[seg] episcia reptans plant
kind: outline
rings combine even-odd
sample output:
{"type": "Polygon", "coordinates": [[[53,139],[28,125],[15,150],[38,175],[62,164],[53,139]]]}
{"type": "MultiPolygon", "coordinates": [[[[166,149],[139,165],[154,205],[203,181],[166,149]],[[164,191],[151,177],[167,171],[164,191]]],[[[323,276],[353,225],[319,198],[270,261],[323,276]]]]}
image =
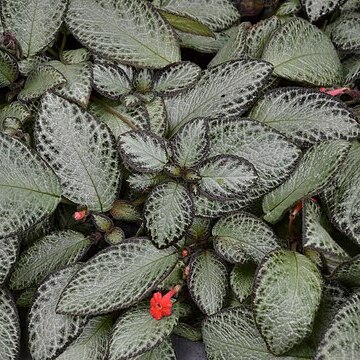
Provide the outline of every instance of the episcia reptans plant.
{"type": "Polygon", "coordinates": [[[0,30],[0,289],[0,360],[27,359],[27,352],[33,360],[176,360],[172,335],[203,342],[208,360],[311,360],[358,360],[360,356],[360,148],[359,138],[360,90],[360,4],[358,0],[334,1],[287,0],[264,8],[229,0],[2,0],[0,30]]]}

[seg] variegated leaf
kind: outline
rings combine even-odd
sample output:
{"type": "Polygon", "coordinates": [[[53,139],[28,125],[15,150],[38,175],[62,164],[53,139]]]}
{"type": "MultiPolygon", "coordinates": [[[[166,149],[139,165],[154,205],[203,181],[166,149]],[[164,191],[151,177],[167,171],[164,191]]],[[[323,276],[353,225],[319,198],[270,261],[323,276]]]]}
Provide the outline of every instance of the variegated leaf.
{"type": "Polygon", "coordinates": [[[198,328],[187,324],[188,323],[181,323],[181,322],[174,328],[173,333],[174,334],[188,340],[196,342],[201,341],[202,339],[201,329],[198,328]]]}
{"type": "Polygon", "coordinates": [[[62,56],[63,60],[65,64],[78,64],[84,62],[89,61],[91,57],[91,54],[89,50],[85,48],[78,48],[80,49],[69,50],[63,51],[62,56]]]}
{"type": "Polygon", "coordinates": [[[255,264],[250,263],[246,263],[241,265],[235,266],[232,270],[230,276],[230,286],[236,297],[240,302],[244,302],[251,294],[256,268],[255,264]]]}
{"type": "Polygon", "coordinates": [[[350,110],[344,104],[333,97],[327,94],[312,90],[303,88],[279,88],[269,92],[262,98],[257,103],[249,115],[249,117],[262,122],[278,130],[286,135],[300,146],[307,146],[324,140],[337,139],[341,139],[350,140],[355,139],[359,135],[360,127],[355,117],[350,110]]]}
{"type": "Polygon", "coordinates": [[[167,108],[171,133],[173,134],[185,123],[197,117],[221,117],[225,119],[234,118],[245,112],[256,98],[259,91],[267,81],[272,71],[272,66],[268,63],[256,60],[244,59],[235,61],[227,62],[203,71],[199,80],[196,86],[183,93],[171,98],[166,99],[165,103],[167,108]]]}
{"type": "MultiPolygon", "coordinates": [[[[159,96],[157,96],[150,102],[144,104],[149,117],[150,128],[151,132],[152,132],[161,137],[165,136],[168,130],[168,126],[167,115],[165,104],[163,98],[159,96]]],[[[144,128],[139,130],[145,130],[144,128]]]]}
{"type": "Polygon", "coordinates": [[[315,1],[309,0],[301,0],[303,6],[310,21],[311,22],[315,22],[332,12],[344,1],[342,0],[319,0],[315,1]]]}
{"type": "Polygon", "coordinates": [[[333,86],[342,82],[342,70],[340,61],[337,53],[330,39],[318,28],[303,19],[297,17],[283,24],[273,35],[265,47],[262,58],[274,65],[274,74],[292,81],[303,82],[313,85],[320,86],[333,86]]]}
{"type": "Polygon", "coordinates": [[[115,141],[109,129],[88,113],[76,105],[49,92],[42,98],[41,106],[36,124],[37,150],[50,165],[59,177],[63,187],[63,195],[78,204],[85,205],[91,210],[103,212],[109,210],[117,194],[120,178],[120,170],[119,157],[115,147],[115,141]]]}
{"type": "Polygon", "coordinates": [[[110,247],[99,253],[89,261],[85,265],[72,279],[62,294],[57,309],[60,313],[79,314],[98,314],[107,313],[117,309],[126,308],[142,299],[165,277],[170,273],[177,263],[177,255],[175,249],[171,248],[164,250],[158,250],[147,238],[131,238],[118,245],[110,247]]]}
{"type": "Polygon", "coordinates": [[[1,11],[4,28],[15,36],[21,47],[24,57],[30,57],[36,54],[49,45],[50,42],[53,41],[62,23],[67,5],[67,0],[42,0],[40,5],[39,0],[23,0],[19,1],[9,0],[2,1],[2,7],[1,11]]]}
{"type": "Polygon", "coordinates": [[[115,325],[112,334],[109,349],[109,360],[124,360],[132,358],[145,352],[152,349],[163,341],[168,338],[178,321],[179,317],[178,313],[175,311],[169,316],[163,317],[160,321],[153,318],[150,313],[148,303],[144,303],[131,308],[124,313],[119,319],[115,325]]]}
{"type": "Polygon", "coordinates": [[[334,271],[332,275],[332,278],[343,283],[348,286],[356,287],[360,287],[360,255],[358,255],[346,261],[345,261],[338,266],[334,271]]]}
{"type": "Polygon", "coordinates": [[[349,14],[350,15],[339,18],[331,29],[331,38],[336,47],[342,50],[352,52],[357,52],[360,48],[360,14],[355,12],[349,14]]]}
{"type": "Polygon", "coordinates": [[[265,214],[264,219],[271,223],[276,223],[282,216],[287,209],[300,199],[319,193],[325,186],[327,186],[333,177],[339,170],[340,166],[346,157],[350,147],[350,143],[342,140],[327,140],[313,146],[305,153],[298,166],[288,179],[278,187],[264,197],[263,202],[263,209],[265,214]]]}
{"type": "Polygon", "coordinates": [[[343,61],[343,65],[345,76],[344,84],[349,84],[353,83],[359,79],[360,79],[360,61],[359,56],[355,55],[343,61]]]}
{"type": "Polygon", "coordinates": [[[272,353],[279,355],[283,354],[301,342],[304,338],[310,334],[317,309],[320,303],[322,290],[322,277],[315,264],[309,259],[303,255],[296,252],[284,250],[279,250],[273,252],[267,256],[259,266],[254,284],[254,313],[257,325],[268,346],[272,353]]]}
{"type": "Polygon", "coordinates": [[[190,121],[183,125],[171,139],[172,151],[172,157],[176,164],[184,168],[190,168],[200,163],[204,159],[205,159],[209,151],[209,127],[207,119],[201,118],[190,121]]]}
{"type": "Polygon", "coordinates": [[[167,175],[166,175],[162,173],[158,174],[142,173],[132,173],[134,174],[130,175],[127,181],[132,189],[139,192],[145,192],[164,181],[164,180],[168,179],[167,175]]]}
{"type": "Polygon", "coordinates": [[[18,95],[18,99],[22,101],[27,102],[38,99],[46,92],[66,83],[66,78],[56,69],[49,65],[40,65],[29,75],[23,88],[18,95]]]}
{"type": "Polygon", "coordinates": [[[52,59],[44,53],[42,54],[34,55],[34,56],[20,60],[18,63],[19,71],[22,75],[27,76],[32,72],[36,70],[39,66],[46,63],[52,59]]]}
{"type": "Polygon", "coordinates": [[[280,5],[276,13],[276,15],[280,17],[285,16],[283,17],[289,16],[293,16],[297,14],[301,9],[301,5],[300,0],[286,0],[284,3],[280,4],[280,5]]]}
{"type": "Polygon", "coordinates": [[[7,290],[0,288],[0,356],[1,360],[15,360],[19,359],[20,353],[20,323],[15,303],[11,295],[7,290]]]}
{"type": "Polygon", "coordinates": [[[221,218],[215,225],[212,230],[212,234],[214,237],[214,247],[216,252],[227,261],[236,264],[242,264],[248,261],[259,263],[266,254],[272,251],[280,248],[278,239],[271,228],[267,226],[264,222],[249,213],[243,212],[230,215],[221,218]]]}
{"type": "Polygon", "coordinates": [[[8,86],[14,82],[18,76],[18,67],[16,59],[12,56],[6,52],[2,50],[0,50],[0,88],[8,86]]]}
{"type": "Polygon", "coordinates": [[[195,85],[199,78],[201,73],[201,68],[197,65],[189,61],[185,61],[172,64],[161,70],[157,73],[155,79],[154,78],[153,90],[160,95],[171,96],[175,95],[180,92],[195,85]]]}
{"type": "Polygon", "coordinates": [[[4,237],[0,238],[0,285],[4,283],[8,276],[12,268],[16,261],[18,253],[19,247],[19,238],[16,236],[12,236],[8,237],[4,237]]]}
{"type": "Polygon", "coordinates": [[[243,158],[232,155],[219,155],[209,158],[198,166],[198,172],[202,179],[197,183],[199,191],[208,197],[220,200],[235,199],[240,196],[249,191],[257,181],[258,177],[254,167],[250,162],[243,158]]]}
{"type": "Polygon", "coordinates": [[[58,231],[44,237],[37,241],[21,254],[11,275],[10,282],[11,289],[16,290],[20,290],[40,284],[47,275],[61,268],[76,262],[84,255],[91,245],[91,240],[80,233],[70,230],[58,231]]]}
{"type": "Polygon", "coordinates": [[[63,315],[56,312],[56,305],[59,299],[61,293],[70,280],[79,269],[81,265],[76,265],[51,274],[37,290],[29,314],[28,320],[29,342],[29,349],[33,360],[50,360],[61,354],[71,342],[79,336],[87,322],[87,318],[80,316],[63,315]]]}
{"type": "Polygon", "coordinates": [[[182,238],[192,222],[193,214],[193,202],[188,189],[184,185],[172,181],[168,181],[156,186],[149,195],[146,201],[144,210],[145,224],[153,242],[160,248],[166,247],[182,238]]]}
{"type": "Polygon", "coordinates": [[[168,339],[163,341],[152,349],[143,353],[143,354],[130,359],[131,360],[160,360],[158,359],[165,360],[176,360],[175,352],[172,346],[171,340],[168,339]]]}
{"type": "Polygon", "coordinates": [[[128,167],[137,171],[154,173],[161,172],[164,166],[169,160],[169,152],[166,140],[152,133],[143,131],[130,131],[119,136],[119,150],[123,160],[128,167]]]}
{"type": "Polygon", "coordinates": [[[14,101],[9,104],[7,104],[4,106],[0,108],[0,129],[4,128],[3,127],[4,121],[8,118],[14,118],[18,119],[21,123],[23,123],[30,118],[31,114],[23,104],[17,101],[14,101]]]}
{"type": "Polygon", "coordinates": [[[53,212],[60,201],[61,193],[61,189],[58,179],[48,165],[34,152],[21,142],[4,134],[0,133],[0,161],[1,165],[0,170],[0,238],[26,230],[53,212]]]}
{"type": "Polygon", "coordinates": [[[228,272],[224,263],[211,251],[204,251],[193,255],[190,262],[190,271],[187,282],[191,297],[203,313],[210,315],[214,314],[220,310],[224,304],[228,286],[228,272]]]}
{"type": "Polygon", "coordinates": [[[143,0],[121,0],[114,2],[109,2],[105,0],[72,0],[67,13],[66,22],[70,30],[74,35],[84,46],[106,58],[143,67],[161,67],[180,60],[180,51],[175,37],[172,28],[148,2],[143,0]]]}

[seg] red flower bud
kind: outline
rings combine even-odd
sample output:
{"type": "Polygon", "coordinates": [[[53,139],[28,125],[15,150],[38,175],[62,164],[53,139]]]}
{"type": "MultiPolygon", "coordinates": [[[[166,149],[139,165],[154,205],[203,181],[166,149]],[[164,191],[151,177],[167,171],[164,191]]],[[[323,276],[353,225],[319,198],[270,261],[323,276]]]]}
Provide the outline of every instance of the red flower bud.
{"type": "Polygon", "coordinates": [[[82,220],[86,217],[87,213],[86,210],[80,210],[82,211],[77,211],[73,214],[73,218],[77,221],[81,221],[82,220]]]}

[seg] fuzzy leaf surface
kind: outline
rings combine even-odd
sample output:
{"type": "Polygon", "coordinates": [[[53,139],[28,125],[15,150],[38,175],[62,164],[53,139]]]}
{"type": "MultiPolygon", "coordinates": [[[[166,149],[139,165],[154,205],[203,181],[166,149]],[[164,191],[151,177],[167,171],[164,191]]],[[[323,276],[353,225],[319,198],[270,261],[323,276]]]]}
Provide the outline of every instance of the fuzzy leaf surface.
{"type": "Polygon", "coordinates": [[[134,357],[136,358],[131,358],[131,360],[159,360],[157,359],[166,360],[176,360],[176,357],[175,352],[172,346],[171,340],[165,340],[159,344],[149,351],[146,352],[141,355],[134,357]]]}
{"type": "Polygon", "coordinates": [[[244,263],[246,264],[235,266],[232,270],[230,276],[230,283],[232,291],[235,293],[237,299],[241,302],[245,301],[251,294],[256,266],[250,263],[244,263]]]}
{"type": "Polygon", "coordinates": [[[0,238],[0,285],[4,283],[17,259],[18,252],[19,246],[19,240],[17,236],[12,236],[8,237],[4,237],[0,238]]]}
{"type": "Polygon", "coordinates": [[[345,51],[356,52],[360,49],[360,14],[355,12],[348,16],[347,16],[338,20],[331,29],[331,38],[335,46],[345,51]]]}
{"type": "Polygon", "coordinates": [[[6,52],[2,50],[0,50],[0,88],[7,86],[13,83],[16,79],[18,75],[18,66],[15,58],[6,52]]]}
{"type": "Polygon", "coordinates": [[[345,261],[336,268],[331,277],[343,283],[348,286],[359,287],[360,287],[360,255],[358,255],[353,258],[349,260],[345,261]]]}
{"type": "Polygon", "coordinates": [[[165,136],[168,130],[168,126],[167,115],[165,104],[163,98],[159,96],[157,96],[150,102],[144,104],[149,117],[150,131],[161,137],[165,136]]]}
{"type": "Polygon", "coordinates": [[[67,50],[63,51],[62,57],[65,64],[78,64],[84,62],[89,61],[91,57],[91,54],[89,50],[85,48],[78,48],[80,49],[67,50]]]}
{"type": "Polygon", "coordinates": [[[302,5],[305,9],[307,15],[310,21],[311,22],[315,22],[321,18],[334,11],[342,2],[341,0],[319,0],[315,1],[307,0],[301,0],[302,5]]]}
{"type": "Polygon", "coordinates": [[[7,104],[0,109],[0,129],[4,128],[3,127],[4,121],[8,118],[14,118],[18,119],[21,123],[23,123],[30,118],[31,114],[25,106],[21,103],[17,101],[14,101],[9,104],[7,104]]]}

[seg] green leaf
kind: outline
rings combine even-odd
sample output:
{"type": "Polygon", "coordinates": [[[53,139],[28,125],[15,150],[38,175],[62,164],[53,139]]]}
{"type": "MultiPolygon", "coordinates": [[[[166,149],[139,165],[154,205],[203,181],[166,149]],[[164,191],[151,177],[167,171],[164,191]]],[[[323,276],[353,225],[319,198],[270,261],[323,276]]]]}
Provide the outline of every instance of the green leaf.
{"type": "Polygon", "coordinates": [[[257,325],[269,348],[274,354],[279,355],[288,351],[310,334],[317,309],[320,303],[322,290],[322,278],[315,264],[305,256],[295,252],[284,250],[277,250],[268,255],[259,266],[254,284],[254,312],[257,325]]]}
{"type": "Polygon", "coordinates": [[[57,70],[53,67],[45,64],[37,67],[34,71],[30,73],[23,88],[18,95],[18,99],[24,102],[28,102],[39,98],[46,92],[66,83],[66,78],[57,70]]]}
{"type": "Polygon", "coordinates": [[[61,354],[71,342],[78,337],[84,328],[87,322],[87,318],[79,316],[62,315],[55,312],[56,306],[61,293],[74,274],[79,270],[80,265],[66,268],[50,275],[38,289],[28,316],[29,348],[31,355],[34,360],[50,360],[61,354]]]}
{"type": "Polygon", "coordinates": [[[214,198],[220,200],[233,199],[238,197],[249,191],[257,181],[258,177],[254,167],[250,162],[243,158],[232,155],[217,155],[217,156],[209,158],[200,165],[199,164],[198,171],[201,179],[198,183],[199,190],[206,196],[210,198],[214,198]]]}
{"type": "Polygon", "coordinates": [[[52,59],[48,56],[44,54],[38,54],[40,55],[35,55],[31,57],[23,59],[18,62],[19,71],[22,75],[27,76],[32,72],[36,70],[39,66],[46,63],[52,59]]]}
{"type": "Polygon", "coordinates": [[[160,320],[157,320],[152,317],[150,313],[150,305],[146,303],[147,304],[141,304],[126,311],[119,319],[115,325],[113,330],[109,348],[109,360],[125,360],[134,357],[152,349],[168,337],[177,323],[179,316],[175,311],[169,316],[164,317],[160,320]]]}
{"type": "Polygon", "coordinates": [[[151,350],[146,352],[139,356],[134,357],[136,358],[131,358],[131,360],[160,360],[158,359],[165,360],[176,360],[175,352],[172,346],[172,344],[170,340],[165,340],[160,343],[160,344],[156,346],[151,350]]]}
{"type": "Polygon", "coordinates": [[[342,50],[351,52],[355,52],[360,50],[360,14],[355,12],[349,14],[348,16],[340,17],[336,22],[331,28],[331,38],[336,47],[342,50]]]}
{"type": "Polygon", "coordinates": [[[132,85],[130,80],[121,66],[120,66],[114,62],[111,62],[100,59],[96,59],[94,63],[93,71],[94,83],[93,85],[97,92],[111,99],[118,100],[124,95],[129,94],[132,90],[132,85]]]}
{"type": "Polygon", "coordinates": [[[73,35],[85,46],[103,57],[129,64],[144,67],[153,67],[158,68],[180,60],[180,51],[175,37],[172,28],[148,2],[143,0],[121,0],[114,2],[109,2],[105,0],[71,0],[67,14],[66,22],[73,35]]]}
{"type": "Polygon", "coordinates": [[[33,297],[36,292],[37,288],[28,288],[20,293],[17,298],[16,303],[17,306],[21,308],[28,308],[31,306],[33,297]]]}
{"type": "Polygon", "coordinates": [[[103,212],[109,210],[116,197],[120,179],[120,173],[119,158],[113,137],[108,128],[78,106],[49,92],[41,99],[41,106],[36,124],[37,150],[50,165],[59,177],[63,187],[63,195],[73,202],[86,206],[91,210],[103,212]]]}
{"type": "Polygon", "coordinates": [[[0,211],[0,237],[4,237],[27,229],[53,212],[60,201],[61,189],[57,178],[50,168],[36,153],[19,141],[4,134],[0,133],[0,202],[1,206],[0,211]]]}
{"type": "Polygon", "coordinates": [[[331,277],[343,283],[348,286],[356,287],[360,287],[360,254],[351,259],[346,261],[339,265],[334,271],[331,277]]]}
{"type": "Polygon", "coordinates": [[[331,325],[326,332],[318,348],[314,359],[317,360],[344,359],[358,359],[360,355],[360,339],[358,335],[360,330],[360,293],[358,290],[336,314],[331,325]]]}
{"type": "Polygon", "coordinates": [[[228,62],[215,66],[203,71],[199,80],[196,86],[183,93],[171,98],[165,100],[169,118],[169,124],[172,135],[185,123],[197,117],[221,117],[225,119],[232,118],[236,118],[246,111],[258,95],[259,91],[267,81],[272,71],[272,65],[258,60],[242,59],[236,61],[228,62]]]}
{"type": "Polygon", "coordinates": [[[153,187],[159,184],[165,180],[168,179],[168,176],[162,173],[158,174],[138,173],[132,173],[134,174],[130,175],[127,181],[132,189],[139,192],[146,192],[152,188],[153,187]]]}
{"type": "Polygon", "coordinates": [[[359,195],[360,183],[360,143],[357,141],[353,143],[346,160],[337,173],[332,184],[324,193],[324,197],[328,206],[331,219],[338,229],[350,236],[354,241],[360,244],[360,209],[359,205],[360,201],[359,195]]]}
{"type": "Polygon", "coordinates": [[[20,323],[15,303],[10,293],[6,290],[0,288],[0,337],[2,346],[0,348],[0,358],[3,360],[15,360],[19,358],[20,354],[20,323]]]}
{"type": "Polygon", "coordinates": [[[70,64],[66,65],[58,61],[52,61],[48,63],[57,70],[65,77],[67,82],[64,86],[54,89],[54,93],[58,95],[63,97],[68,100],[74,102],[83,107],[86,108],[89,102],[90,97],[92,88],[92,66],[90,62],[86,62],[75,64],[70,64]]]}
{"type": "Polygon", "coordinates": [[[155,187],[147,198],[144,210],[145,224],[153,242],[160,248],[166,247],[182,238],[192,222],[193,216],[193,202],[188,189],[182,184],[171,181],[167,181],[155,187]]]}
{"type": "Polygon", "coordinates": [[[202,117],[188,122],[182,126],[172,138],[171,140],[172,150],[172,157],[175,163],[184,168],[190,168],[200,163],[207,155],[209,151],[209,128],[208,121],[202,117]]]}
{"type": "Polygon", "coordinates": [[[7,118],[14,118],[18,119],[21,123],[23,123],[30,118],[31,114],[24,105],[17,101],[14,101],[9,104],[7,104],[3,107],[0,110],[0,129],[4,129],[3,128],[4,123],[7,118]]]}
{"type": "Polygon", "coordinates": [[[63,51],[62,56],[63,60],[65,64],[78,64],[87,61],[89,61],[91,57],[91,54],[89,50],[85,48],[78,48],[80,49],[69,50],[63,51]]]}
{"type": "Polygon", "coordinates": [[[276,13],[276,15],[280,17],[283,16],[283,17],[296,15],[301,9],[301,7],[300,0],[288,0],[281,4],[280,5],[276,13]]]}
{"type": "Polygon", "coordinates": [[[343,65],[345,76],[344,84],[349,84],[353,83],[357,80],[360,79],[360,61],[359,57],[355,55],[347,59],[343,62],[343,65]]]}
{"type": "Polygon", "coordinates": [[[0,88],[7,86],[8,86],[14,82],[18,76],[18,67],[16,59],[12,56],[6,52],[2,50],[0,50],[0,88]]]}
{"type": "Polygon", "coordinates": [[[201,311],[207,315],[212,315],[219,311],[224,305],[228,284],[228,272],[224,263],[211,251],[204,251],[193,255],[190,262],[190,272],[187,283],[192,298],[201,311]]]}
{"type": "Polygon", "coordinates": [[[262,98],[257,103],[250,113],[249,117],[264,123],[283,133],[300,146],[307,146],[324,140],[339,139],[351,140],[356,138],[359,134],[360,127],[353,113],[341,102],[329,95],[317,91],[298,87],[300,88],[279,88],[269,92],[262,98]]]}
{"type": "Polygon", "coordinates": [[[4,237],[0,238],[0,285],[4,283],[8,276],[12,268],[16,261],[18,253],[19,247],[19,240],[17,236],[12,236],[8,237],[4,237]]]}
{"type": "Polygon", "coordinates": [[[130,131],[119,136],[119,151],[126,166],[136,171],[156,173],[162,171],[164,166],[169,161],[169,152],[166,140],[150,132],[142,131],[130,131]]]}
{"type": "Polygon", "coordinates": [[[185,323],[180,323],[174,328],[173,333],[176,335],[184,338],[188,340],[197,342],[202,340],[202,337],[201,330],[185,323]]]}
{"type": "Polygon", "coordinates": [[[242,213],[233,214],[220,218],[213,228],[211,233],[214,237],[214,248],[217,253],[227,261],[236,264],[242,264],[248,261],[252,261],[259,263],[266,254],[272,251],[280,248],[278,239],[271,228],[267,226],[264,222],[249,213],[241,212],[242,213]]]}
{"type": "Polygon", "coordinates": [[[2,2],[2,19],[5,30],[10,31],[15,37],[21,46],[22,52],[25,57],[30,57],[38,53],[52,42],[61,26],[67,5],[67,0],[38,0],[6,0],[2,2]]]}
{"type": "Polygon", "coordinates": [[[303,82],[317,86],[333,86],[342,82],[342,70],[340,61],[336,51],[329,38],[319,29],[305,20],[298,18],[294,18],[283,25],[275,32],[266,46],[262,55],[263,59],[274,65],[274,74],[292,81],[303,82]]]}
{"type": "Polygon", "coordinates": [[[174,249],[158,250],[147,238],[131,238],[116,246],[109,247],[92,258],[72,279],[64,291],[59,302],[57,309],[60,313],[79,314],[101,314],[128,307],[144,298],[164,278],[170,273],[177,263],[177,255],[174,249]]]}
{"type": "Polygon", "coordinates": [[[91,245],[91,240],[80,233],[70,230],[55,232],[38,240],[25,251],[21,255],[14,268],[11,275],[10,284],[11,289],[16,290],[20,290],[40,284],[44,279],[48,275],[52,272],[78,261],[84,255],[91,245]]]}
{"type": "MultiPolygon", "coordinates": [[[[163,98],[159,96],[157,96],[150,102],[144,104],[149,117],[150,128],[151,132],[152,132],[161,137],[165,136],[168,130],[168,126],[167,115],[165,104],[163,98]]],[[[144,128],[142,129],[139,130],[145,130],[144,128]]]]}
{"type": "Polygon", "coordinates": [[[265,196],[263,200],[263,209],[265,214],[264,219],[271,223],[275,223],[282,217],[283,213],[297,201],[307,196],[311,196],[320,192],[328,184],[339,169],[349,151],[350,143],[340,140],[328,140],[313,146],[305,153],[298,166],[288,179],[277,188],[265,196]]]}
{"type": "Polygon", "coordinates": [[[244,263],[246,264],[235,266],[232,270],[230,276],[230,284],[231,288],[235,294],[237,299],[241,302],[243,302],[251,295],[254,277],[256,269],[255,265],[251,263],[244,263]]]}
{"type": "Polygon", "coordinates": [[[56,360],[106,360],[107,357],[112,321],[111,317],[107,316],[100,317],[95,317],[90,320],[79,337],[71,344],[65,350],[56,360]]]}
{"type": "Polygon", "coordinates": [[[122,243],[126,237],[124,232],[122,229],[118,227],[114,227],[113,229],[105,234],[104,239],[107,240],[105,241],[111,245],[116,245],[122,243]]]}
{"type": "Polygon", "coordinates": [[[311,22],[315,22],[332,12],[344,1],[340,0],[320,0],[316,1],[308,0],[301,0],[303,6],[310,21],[311,22]]]}

